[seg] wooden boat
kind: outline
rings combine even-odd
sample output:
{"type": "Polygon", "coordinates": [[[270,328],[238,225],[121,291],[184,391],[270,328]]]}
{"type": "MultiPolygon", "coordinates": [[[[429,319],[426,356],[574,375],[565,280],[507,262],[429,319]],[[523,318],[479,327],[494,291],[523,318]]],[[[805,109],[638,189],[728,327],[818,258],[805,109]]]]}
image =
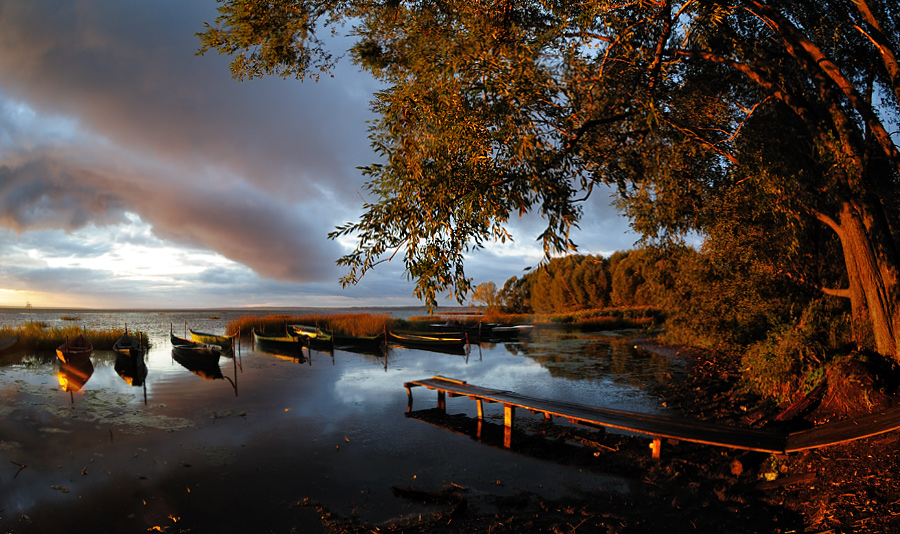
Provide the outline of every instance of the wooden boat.
{"type": "Polygon", "coordinates": [[[82,334],[71,340],[68,339],[56,349],[57,355],[63,362],[69,362],[75,360],[83,360],[89,358],[93,350],[93,346],[82,334]]]}
{"type": "Polygon", "coordinates": [[[235,335],[221,335],[201,332],[189,329],[191,340],[201,343],[218,345],[221,349],[222,352],[231,352],[233,349],[235,335]]]}
{"type": "Polygon", "coordinates": [[[464,353],[466,342],[465,334],[459,333],[436,333],[432,334],[417,332],[391,331],[389,334],[391,342],[404,347],[411,348],[419,348],[436,351],[458,353],[464,353]]]}
{"type": "Polygon", "coordinates": [[[141,358],[143,355],[143,345],[142,340],[137,340],[129,336],[126,325],[123,335],[114,342],[113,346],[113,350],[121,354],[134,358],[141,358]]]}
{"type": "Polygon", "coordinates": [[[291,334],[322,342],[331,342],[333,338],[332,334],[326,332],[318,328],[318,326],[296,325],[289,325],[288,330],[291,334]]]}
{"type": "Polygon", "coordinates": [[[0,352],[9,349],[17,343],[19,336],[18,332],[13,335],[0,338],[0,352]]]}
{"type": "Polygon", "coordinates": [[[351,347],[368,348],[378,348],[384,346],[386,337],[384,333],[373,336],[356,336],[334,333],[332,337],[334,345],[337,348],[351,347]]]}
{"type": "Polygon", "coordinates": [[[253,336],[254,342],[256,349],[267,353],[293,356],[302,355],[302,349],[307,346],[307,342],[305,338],[287,334],[273,334],[261,333],[253,329],[253,336]]]}
{"type": "Polygon", "coordinates": [[[217,361],[222,352],[220,346],[211,344],[200,343],[170,334],[170,340],[174,351],[180,352],[184,354],[200,354],[210,356],[215,356],[217,361]]]}
{"type": "Polygon", "coordinates": [[[509,341],[521,339],[530,336],[534,326],[528,325],[516,325],[512,326],[500,325],[492,325],[492,326],[488,333],[484,338],[489,341],[509,341]]]}

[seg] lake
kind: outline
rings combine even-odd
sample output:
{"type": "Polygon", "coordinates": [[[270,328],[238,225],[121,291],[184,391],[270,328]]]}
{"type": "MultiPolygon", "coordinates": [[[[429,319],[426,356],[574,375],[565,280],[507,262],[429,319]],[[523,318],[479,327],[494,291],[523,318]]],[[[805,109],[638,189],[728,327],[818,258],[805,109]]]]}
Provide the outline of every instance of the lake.
{"type": "MultiPolygon", "coordinates": [[[[14,351],[0,355],[0,528],[5,532],[132,532],[152,530],[206,532],[316,532],[323,531],[315,504],[337,513],[376,523],[427,513],[434,508],[395,496],[391,487],[412,487],[435,492],[454,484],[473,494],[513,495],[524,490],[551,499],[598,488],[628,492],[630,481],[522,454],[476,439],[409,416],[404,382],[439,375],[525,394],[643,412],[665,411],[645,385],[668,380],[675,366],[667,357],[637,350],[623,337],[539,328],[527,342],[471,346],[467,356],[393,347],[385,357],[344,351],[306,353],[305,361],[294,361],[255,351],[250,340],[243,340],[233,358],[220,358],[221,379],[206,379],[174,361],[168,335],[171,327],[181,336],[186,328],[222,334],[228,321],[244,314],[301,313],[296,310],[166,311],[0,310],[0,326],[41,320],[55,327],[73,323],[61,318],[77,316],[76,324],[92,328],[123,327],[148,333],[152,346],[145,356],[148,377],[136,387],[115,372],[116,353],[95,350],[91,358],[93,370],[78,392],[64,392],[60,380],[61,365],[54,353],[37,354],[14,351]]],[[[447,413],[473,418],[477,407],[469,398],[447,399],[447,413]]],[[[435,407],[436,393],[419,388],[413,391],[415,412],[435,407]]],[[[503,425],[502,406],[485,405],[486,423],[503,425]]],[[[539,417],[520,414],[523,428],[542,424],[539,417]]],[[[396,316],[422,311],[389,309],[396,316]]]]}

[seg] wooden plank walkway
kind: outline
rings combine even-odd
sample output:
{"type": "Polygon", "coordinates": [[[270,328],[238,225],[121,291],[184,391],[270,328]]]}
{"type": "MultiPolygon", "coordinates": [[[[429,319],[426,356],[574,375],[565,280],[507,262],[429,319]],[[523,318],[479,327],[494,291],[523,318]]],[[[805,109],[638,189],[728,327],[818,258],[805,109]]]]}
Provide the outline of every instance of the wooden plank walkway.
{"type": "Polygon", "coordinates": [[[438,409],[446,411],[446,397],[467,397],[476,401],[478,420],[484,419],[483,403],[498,403],[504,405],[505,446],[511,446],[511,434],[516,408],[542,414],[546,418],[561,417],[572,423],[595,427],[613,428],[652,437],[652,457],[659,458],[662,439],[686,441],[729,448],[780,454],[841,443],[886,432],[900,428],[900,408],[851,420],[837,422],[790,434],[775,431],[744,428],[669,416],[639,413],[584,405],[576,403],[528,396],[505,390],[490,389],[468,384],[463,381],[437,376],[431,378],[404,383],[408,395],[408,412],[412,410],[412,388],[421,386],[438,392],[438,409]]]}

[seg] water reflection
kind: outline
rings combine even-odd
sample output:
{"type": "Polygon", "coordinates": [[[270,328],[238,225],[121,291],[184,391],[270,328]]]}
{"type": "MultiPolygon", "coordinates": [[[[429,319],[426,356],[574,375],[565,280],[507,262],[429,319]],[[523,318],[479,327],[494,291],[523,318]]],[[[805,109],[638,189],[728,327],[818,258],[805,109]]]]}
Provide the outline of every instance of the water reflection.
{"type": "Polygon", "coordinates": [[[63,391],[71,393],[80,391],[94,373],[94,367],[90,357],[81,357],[79,358],[71,358],[67,361],[61,361],[58,376],[60,386],[63,391]]]}
{"type": "Polygon", "coordinates": [[[138,387],[143,386],[148,373],[148,369],[146,364],[142,355],[135,356],[119,353],[116,358],[114,368],[117,374],[128,384],[134,387],[138,387]]]}
{"type": "Polygon", "coordinates": [[[219,363],[219,353],[203,353],[181,350],[177,348],[173,348],[172,353],[172,358],[182,366],[196,375],[207,380],[224,379],[219,363]]]}
{"type": "MultiPolygon", "coordinates": [[[[53,353],[0,355],[0,415],[12,422],[4,428],[0,465],[28,465],[11,484],[0,484],[1,532],[14,531],[22,514],[34,519],[34,532],[66,532],[63,521],[75,495],[86,520],[85,527],[101,531],[106,524],[119,524],[118,531],[147,531],[180,516],[179,529],[210,532],[208,506],[255,509],[256,530],[305,530],[306,524],[273,523],[272,517],[285,515],[286,504],[310,498],[340,513],[357,513],[366,521],[384,521],[409,512],[408,504],[393,497],[389,488],[409,486],[437,489],[451,482],[486,493],[529,491],[555,497],[598,485],[598,477],[575,465],[571,469],[530,454],[481,445],[503,442],[503,431],[495,409],[486,414],[480,444],[438,425],[407,419],[404,382],[439,375],[536,396],[614,407],[658,409],[656,398],[642,390],[641,380],[666,376],[665,363],[642,353],[618,353],[611,340],[536,333],[529,342],[471,345],[468,357],[411,349],[392,349],[387,353],[334,350],[329,365],[317,351],[280,355],[262,351],[247,339],[228,367],[219,360],[196,374],[193,362],[177,360],[168,339],[172,324],[185,320],[202,331],[221,331],[233,314],[212,320],[207,312],[143,312],[96,313],[78,311],[89,328],[126,321],[149,334],[150,348],[142,359],[130,362],[111,351],[94,351],[89,387],[66,375],[66,384],[80,389],[86,401],[70,405],[55,382],[63,370],[53,353]],[[565,370],[566,358],[581,369],[576,373],[565,370]],[[46,439],[52,433],[65,434],[67,440],[46,439]],[[67,496],[51,488],[58,485],[69,488],[67,496]],[[218,378],[230,381],[235,395],[218,378]]],[[[463,398],[446,400],[448,413],[465,415],[473,423],[475,403],[463,398]]],[[[512,444],[527,444],[516,436],[512,444]]]]}

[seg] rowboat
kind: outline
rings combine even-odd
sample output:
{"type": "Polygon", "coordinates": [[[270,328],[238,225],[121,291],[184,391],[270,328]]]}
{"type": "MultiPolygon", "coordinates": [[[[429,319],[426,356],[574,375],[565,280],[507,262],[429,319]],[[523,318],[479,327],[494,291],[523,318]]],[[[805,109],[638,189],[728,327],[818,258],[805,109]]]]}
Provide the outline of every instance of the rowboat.
{"type": "Polygon", "coordinates": [[[323,342],[331,342],[333,338],[332,334],[326,332],[318,328],[318,326],[296,325],[288,325],[289,332],[295,335],[308,338],[308,339],[323,342]]]}
{"type": "Polygon", "coordinates": [[[16,334],[0,338],[0,352],[10,348],[17,343],[19,336],[17,332],[16,334]]]}
{"type": "Polygon", "coordinates": [[[332,337],[334,345],[339,348],[347,347],[376,348],[383,346],[385,343],[385,334],[383,333],[373,336],[356,336],[334,333],[332,337]]]}
{"type": "Polygon", "coordinates": [[[126,325],[123,335],[114,342],[113,346],[113,350],[121,354],[134,358],[140,358],[143,354],[142,340],[137,340],[129,336],[126,325]]]}
{"type": "Polygon", "coordinates": [[[68,339],[56,349],[57,355],[63,362],[69,362],[75,360],[80,360],[89,359],[93,349],[92,345],[82,334],[71,340],[68,339]]]}
{"type": "Polygon", "coordinates": [[[318,326],[294,325],[288,325],[288,333],[293,336],[298,338],[304,342],[307,346],[320,350],[324,349],[328,350],[334,348],[334,340],[333,335],[318,328],[318,326]]]}
{"type": "Polygon", "coordinates": [[[512,326],[498,325],[492,325],[485,338],[491,341],[512,340],[516,340],[530,336],[534,326],[528,325],[516,325],[512,326]]]}
{"type": "Polygon", "coordinates": [[[170,334],[171,343],[174,351],[184,354],[197,354],[211,356],[215,356],[217,362],[221,352],[221,348],[217,345],[212,344],[200,343],[170,334]]]}
{"type": "Polygon", "coordinates": [[[253,329],[253,337],[256,348],[263,352],[291,356],[302,355],[302,350],[306,345],[306,341],[304,338],[287,334],[272,334],[260,333],[253,329]]]}
{"type": "Polygon", "coordinates": [[[221,335],[201,332],[190,329],[191,340],[201,343],[218,345],[221,349],[222,352],[229,352],[233,349],[234,339],[234,335],[221,335]]]}
{"type": "Polygon", "coordinates": [[[437,333],[431,334],[416,332],[391,331],[389,334],[391,342],[403,347],[412,348],[419,348],[436,351],[458,353],[463,354],[465,351],[466,339],[463,333],[445,333],[441,334],[437,333]]]}

